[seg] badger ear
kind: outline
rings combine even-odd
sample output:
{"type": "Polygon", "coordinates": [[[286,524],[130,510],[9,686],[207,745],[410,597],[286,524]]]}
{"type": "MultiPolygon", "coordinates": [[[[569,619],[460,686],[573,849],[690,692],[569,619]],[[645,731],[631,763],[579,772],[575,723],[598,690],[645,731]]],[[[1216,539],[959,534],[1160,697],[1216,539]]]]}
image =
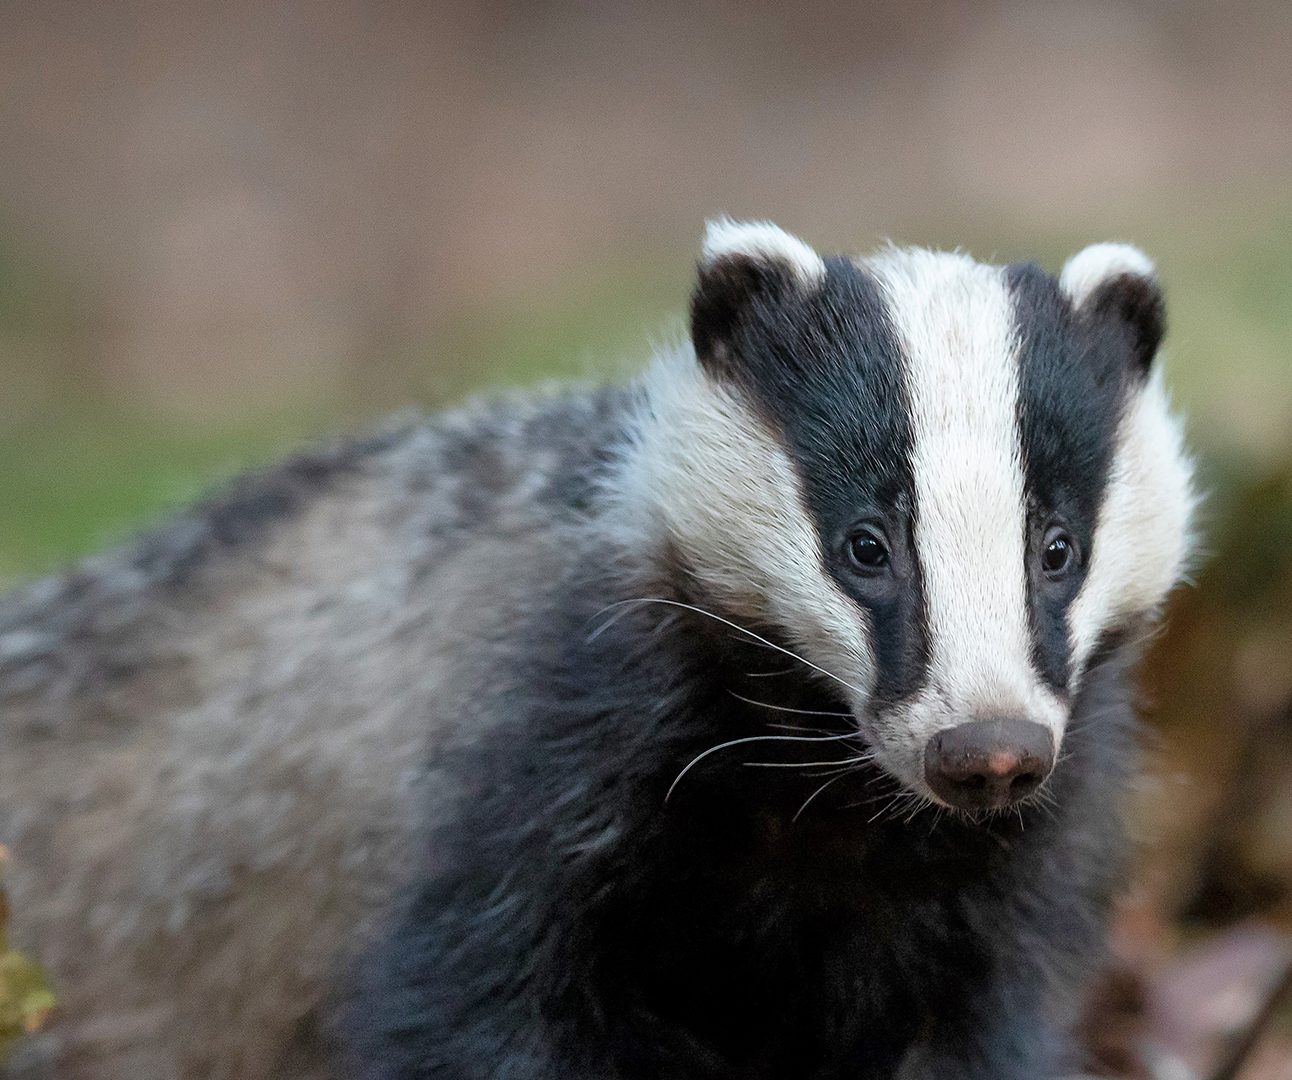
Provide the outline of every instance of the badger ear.
{"type": "Polygon", "coordinates": [[[1145,374],[1152,364],[1165,330],[1165,305],[1152,260],[1135,246],[1116,243],[1102,243],[1087,247],[1068,260],[1061,273],[1060,284],[1077,313],[1100,324],[1117,328],[1129,344],[1137,370],[1145,374]]]}
{"type": "Polygon", "coordinates": [[[691,300],[691,335],[699,360],[712,370],[720,370],[730,362],[732,337],[743,315],[759,299],[775,299],[797,291],[804,291],[817,286],[825,275],[824,261],[810,246],[768,222],[736,222],[724,217],[708,222],[698,268],[698,280],[691,300]]]}

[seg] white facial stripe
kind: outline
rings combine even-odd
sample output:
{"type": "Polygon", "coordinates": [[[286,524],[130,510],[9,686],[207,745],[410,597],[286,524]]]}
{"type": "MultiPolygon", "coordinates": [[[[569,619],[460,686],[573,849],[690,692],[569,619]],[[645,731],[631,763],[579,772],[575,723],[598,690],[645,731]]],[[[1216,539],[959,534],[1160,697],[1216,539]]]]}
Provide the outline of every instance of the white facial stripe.
{"type": "Polygon", "coordinates": [[[1129,615],[1154,612],[1181,576],[1188,554],[1194,497],[1191,490],[1191,466],[1183,448],[1182,427],[1170,414],[1159,368],[1128,407],[1118,430],[1118,442],[1098,520],[1089,573],[1068,614],[1074,673],[1081,673],[1101,633],[1129,615]]]}
{"type": "Polygon", "coordinates": [[[629,456],[622,480],[627,505],[644,508],[653,518],[644,526],[679,542],[701,580],[731,612],[748,619],[765,619],[789,633],[791,647],[853,688],[848,698],[860,709],[872,690],[875,666],[865,618],[823,568],[818,537],[805,507],[798,478],[787,455],[751,409],[732,391],[709,380],[689,355],[658,361],[649,376],[649,412],[641,417],[636,451],[629,456]]]}
{"type": "Polygon", "coordinates": [[[920,709],[918,740],[940,727],[990,715],[1011,714],[1048,725],[1060,738],[1065,713],[1033,670],[1025,554],[1026,497],[1017,419],[1019,393],[1013,308],[1002,272],[960,255],[909,251],[888,253],[864,264],[881,282],[905,353],[908,396],[912,408],[916,502],[915,543],[922,570],[930,652],[930,692],[951,710],[920,709]]]}
{"type": "Polygon", "coordinates": [[[773,262],[787,266],[803,286],[810,287],[820,282],[825,274],[825,265],[821,258],[810,246],[769,222],[739,222],[723,217],[708,222],[702,248],[701,258],[704,263],[711,263],[725,257],[739,255],[765,262],[773,262]]]}

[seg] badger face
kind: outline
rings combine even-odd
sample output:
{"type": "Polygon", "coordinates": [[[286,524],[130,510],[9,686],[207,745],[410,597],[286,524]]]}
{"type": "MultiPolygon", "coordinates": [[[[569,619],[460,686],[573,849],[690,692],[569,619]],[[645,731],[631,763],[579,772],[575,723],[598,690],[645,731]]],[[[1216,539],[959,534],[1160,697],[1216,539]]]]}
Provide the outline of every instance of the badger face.
{"type": "Polygon", "coordinates": [[[1081,680],[1103,642],[1152,616],[1183,571],[1191,507],[1190,470],[1153,361],[1162,333],[1162,301],[1149,260],[1130,246],[1097,245],[1073,257],[1057,280],[1031,264],[994,268],[957,254],[892,249],[865,259],[825,258],[773,226],[720,222],[708,229],[692,308],[693,355],[661,365],[651,377],[634,478],[655,523],[726,618],[772,626],[811,671],[839,687],[880,765],[907,788],[943,804],[969,810],[1003,807],[1033,794],[1053,767],[1081,680]]]}

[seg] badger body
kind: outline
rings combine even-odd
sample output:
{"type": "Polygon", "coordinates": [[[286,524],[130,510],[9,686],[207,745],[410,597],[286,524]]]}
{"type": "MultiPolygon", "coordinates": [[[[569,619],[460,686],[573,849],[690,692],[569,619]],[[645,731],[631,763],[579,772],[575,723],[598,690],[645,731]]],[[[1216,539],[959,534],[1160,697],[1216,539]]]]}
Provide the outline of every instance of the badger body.
{"type": "Polygon", "coordinates": [[[1057,280],[1031,266],[992,268],[960,256],[894,249],[864,260],[826,259],[773,226],[718,222],[707,235],[692,307],[692,346],[660,359],[633,384],[500,401],[296,460],[179,519],[142,542],[0,604],[0,840],[10,846],[17,940],[50,967],[64,1003],[57,1024],[14,1058],[11,1076],[483,1078],[856,1078],[1038,1080],[1073,1066],[1069,1029],[1122,871],[1119,797],[1136,759],[1126,669],[1186,557],[1190,472],[1153,366],[1162,307],[1150,264],[1134,249],[1101,244],[1074,257],[1057,280]]]}

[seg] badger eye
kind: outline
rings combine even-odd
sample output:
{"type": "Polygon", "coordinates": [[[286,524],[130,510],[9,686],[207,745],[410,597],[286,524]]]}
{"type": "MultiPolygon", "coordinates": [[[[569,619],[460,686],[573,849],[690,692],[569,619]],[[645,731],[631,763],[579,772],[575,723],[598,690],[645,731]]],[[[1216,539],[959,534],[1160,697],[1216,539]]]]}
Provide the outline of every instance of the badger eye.
{"type": "Polygon", "coordinates": [[[853,566],[862,573],[873,574],[882,570],[889,564],[889,552],[883,540],[874,531],[867,529],[855,533],[848,539],[848,553],[853,566]]]}
{"type": "Polygon", "coordinates": [[[1074,568],[1077,557],[1076,543],[1069,534],[1060,529],[1051,529],[1046,535],[1041,556],[1041,567],[1046,576],[1052,579],[1061,578],[1074,568]]]}

